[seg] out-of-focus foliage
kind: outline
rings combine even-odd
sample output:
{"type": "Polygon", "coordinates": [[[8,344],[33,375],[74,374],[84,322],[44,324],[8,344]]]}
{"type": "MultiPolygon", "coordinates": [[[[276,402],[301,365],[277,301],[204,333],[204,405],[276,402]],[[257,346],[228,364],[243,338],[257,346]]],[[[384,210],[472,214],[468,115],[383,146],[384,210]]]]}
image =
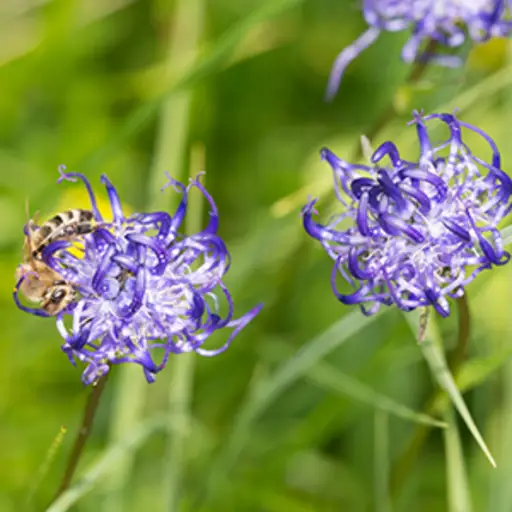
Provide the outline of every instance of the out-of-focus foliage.
{"type": "MultiPolygon", "coordinates": [[[[227,280],[240,314],[262,300],[266,306],[224,355],[211,359],[197,357],[184,377],[175,367],[191,354],[179,356],[152,386],[145,385],[141,372],[113,371],[75,481],[90,477],[72,510],[164,510],[171,477],[169,439],[180,434],[182,450],[176,466],[180,480],[176,510],[295,512],[387,510],[388,499],[396,511],[444,511],[464,493],[453,467],[464,453],[474,511],[507,512],[512,506],[509,478],[512,455],[512,366],[508,359],[511,330],[508,325],[512,266],[483,273],[468,289],[472,321],[470,344],[460,378],[470,410],[497,460],[498,469],[493,471],[460,421],[461,446],[435,426],[408,467],[402,462],[426,417],[415,414],[424,410],[453,426],[455,421],[442,399],[433,410],[425,408],[437,389],[403,315],[390,309],[370,320],[336,302],[329,287],[330,260],[302,233],[298,211],[312,193],[329,205],[330,168],[318,159],[319,148],[326,145],[347,159],[398,90],[400,115],[373,140],[374,146],[392,135],[409,152],[412,141],[399,135],[413,108],[461,110],[460,117],[487,131],[501,147],[505,171],[512,165],[509,42],[484,45],[471,54],[466,68],[455,70],[430,69],[415,88],[402,87],[408,70],[398,57],[404,37],[387,35],[352,64],[332,105],[322,101],[332,60],[364,27],[356,1],[312,0],[176,1],[158,0],[2,0],[0,7],[0,247],[2,342],[0,346],[0,511],[43,510],[58,486],[87,395],[80,382],[80,371],[67,362],[52,320],[29,317],[16,309],[11,298],[15,267],[20,260],[25,197],[44,218],[59,209],[85,205],[74,184],[56,185],[58,164],[86,173],[97,184],[101,173],[107,173],[132,211],[142,211],[156,201],[172,209],[171,200],[154,198],[167,170],[179,180],[204,169],[190,154],[198,145],[204,148],[207,183],[221,211],[221,229],[234,258],[227,280]],[[188,379],[191,406],[179,409],[186,422],[173,417],[173,408],[187,392],[169,393],[188,379]],[[68,430],[43,475],[49,451],[63,424],[68,430]],[[185,88],[172,89],[184,79],[185,88]]],[[[437,323],[449,355],[456,342],[456,314],[437,323]]]]}

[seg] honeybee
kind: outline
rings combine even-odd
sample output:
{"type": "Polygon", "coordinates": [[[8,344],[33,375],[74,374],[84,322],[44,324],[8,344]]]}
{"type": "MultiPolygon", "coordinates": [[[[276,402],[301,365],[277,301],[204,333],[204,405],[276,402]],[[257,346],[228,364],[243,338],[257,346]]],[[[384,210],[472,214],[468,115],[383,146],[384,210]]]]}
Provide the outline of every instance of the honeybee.
{"type": "MultiPolygon", "coordinates": [[[[80,209],[74,209],[57,214],[39,227],[32,218],[27,221],[26,235],[24,246],[24,262],[17,268],[16,275],[17,280],[24,278],[19,287],[24,296],[29,300],[40,304],[40,307],[50,315],[53,316],[64,310],[75,298],[77,294],[75,287],[64,279],[59,273],[47,265],[41,258],[42,251],[51,243],[57,240],[65,240],[70,241],[79,236],[87,234],[94,230],[93,215],[91,211],[80,209]]],[[[29,218],[27,203],[27,219],[29,218]]]]}
{"type": "Polygon", "coordinates": [[[79,236],[91,233],[96,227],[93,220],[93,212],[83,209],[73,209],[57,214],[39,227],[31,218],[27,224],[28,234],[26,238],[25,247],[27,259],[31,258],[40,259],[42,251],[51,243],[57,240],[65,240],[70,241],[79,236]]]}
{"type": "Polygon", "coordinates": [[[24,263],[19,266],[16,272],[16,279],[24,278],[20,285],[20,290],[27,299],[32,302],[39,303],[40,307],[47,313],[52,316],[56,315],[67,307],[75,298],[77,293],[73,285],[65,281],[60,274],[52,269],[41,260],[33,259],[28,263],[24,263]]]}

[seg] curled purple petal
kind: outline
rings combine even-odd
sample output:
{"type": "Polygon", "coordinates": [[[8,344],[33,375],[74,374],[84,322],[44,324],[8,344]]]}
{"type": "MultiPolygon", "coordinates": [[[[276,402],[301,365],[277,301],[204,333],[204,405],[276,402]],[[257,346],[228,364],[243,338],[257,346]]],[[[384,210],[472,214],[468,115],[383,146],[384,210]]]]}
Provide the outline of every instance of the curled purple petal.
{"type": "MultiPolygon", "coordinates": [[[[42,260],[78,292],[70,305],[56,314],[56,327],[63,340],[62,349],[72,364],[85,364],[82,380],[85,384],[94,383],[114,365],[129,363],[140,365],[147,381],[152,383],[171,357],[190,351],[209,357],[225,351],[238,333],[259,313],[261,305],[239,318],[234,318],[235,304],[223,282],[231,260],[224,241],[217,235],[218,210],[212,197],[196,179],[187,187],[169,176],[167,185],[182,193],[181,201],[173,217],[165,212],[138,213],[127,218],[123,215],[120,198],[108,178],[102,175],[101,182],[106,186],[113,213],[113,223],[101,223],[92,233],[76,236],[85,250],[78,256],[70,252],[76,241],[56,240],[47,245],[42,252],[42,260]],[[179,232],[187,212],[187,195],[190,187],[197,187],[210,206],[210,221],[204,230],[189,236],[179,232]],[[213,334],[224,329],[230,329],[225,343],[219,348],[202,347],[213,334]],[[156,349],[162,356],[159,363],[155,359],[156,349]],[[71,316],[70,323],[64,320],[71,316]]],[[[51,316],[42,309],[26,307],[18,297],[27,275],[18,278],[13,294],[14,303],[23,311],[38,316],[51,316]]],[[[101,220],[92,189],[87,179],[79,173],[66,173],[61,169],[61,180],[83,181],[89,193],[96,220],[101,220]]]]}
{"type": "Polygon", "coordinates": [[[432,306],[442,317],[450,314],[449,299],[463,296],[465,287],[482,271],[508,263],[510,255],[504,248],[503,238],[497,227],[512,210],[512,188],[504,171],[496,166],[500,161],[498,148],[489,135],[478,128],[458,120],[455,114],[425,114],[416,111],[411,125],[415,125],[419,155],[416,162],[403,160],[397,146],[391,142],[383,142],[373,156],[374,163],[379,162],[379,167],[367,169],[362,177],[359,167],[344,161],[325,149],[322,155],[330,164],[335,175],[340,172],[340,163],[343,162],[343,180],[334,180],[338,200],[343,192],[351,197],[350,203],[339,200],[339,209],[326,225],[313,221],[315,201],[309,201],[302,210],[304,230],[313,238],[318,240],[335,263],[331,277],[331,287],[338,300],[347,305],[358,304],[365,315],[375,314],[381,305],[395,305],[403,311],[411,311],[419,307],[432,306]],[[474,155],[465,140],[467,130],[480,135],[491,148],[487,161],[474,155]],[[443,123],[449,128],[447,138],[435,144],[429,135],[430,123],[443,123]],[[350,293],[338,290],[337,281],[340,276],[354,290],[350,293]],[[382,158],[389,156],[389,164],[383,168],[382,158]]]}
{"type": "Polygon", "coordinates": [[[50,315],[45,311],[41,309],[28,307],[22,304],[19,298],[19,294],[20,288],[22,284],[28,276],[21,276],[15,286],[13,290],[13,298],[16,305],[19,309],[27,313],[34,314],[32,315],[43,317],[49,317],[50,315]]]}
{"type": "Polygon", "coordinates": [[[391,32],[410,30],[410,36],[402,48],[401,57],[404,63],[427,62],[446,67],[459,67],[463,61],[459,56],[448,53],[438,53],[438,47],[444,47],[448,50],[462,46],[468,39],[477,42],[486,41],[493,37],[509,36],[512,31],[512,24],[510,18],[512,7],[510,1],[499,0],[479,1],[444,0],[440,1],[426,0],[364,0],[363,5],[363,16],[368,26],[367,30],[353,43],[340,52],[332,68],[328,84],[326,98],[331,101],[337,91],[346,67],[377,39],[379,34],[384,31],[391,32]],[[434,51],[428,41],[435,41],[438,45],[434,51]]]}
{"type": "Polygon", "coordinates": [[[72,181],[72,182],[77,180],[73,178],[77,178],[83,182],[85,186],[88,193],[91,204],[91,211],[93,212],[95,220],[99,222],[104,221],[99,211],[95,197],[91,186],[87,178],[83,174],[74,172],[66,172],[66,166],[62,165],[58,169],[60,176],[56,183],[61,183],[63,180],[72,181]]]}
{"type": "Polygon", "coordinates": [[[326,100],[332,100],[338,89],[345,70],[350,63],[363,51],[376,41],[380,33],[379,29],[371,27],[366,31],[355,41],[349,46],[344,49],[337,57],[332,67],[327,88],[326,95],[326,100]]]}
{"type": "Polygon", "coordinates": [[[169,187],[173,187],[177,191],[182,191],[182,199],[176,210],[171,222],[171,230],[174,231],[178,230],[185,216],[186,211],[188,202],[188,190],[186,186],[181,183],[175,180],[166,172],[166,177],[168,178],[168,182],[162,187],[162,191],[169,187]]]}
{"type": "Polygon", "coordinates": [[[124,215],[122,209],[121,202],[118,195],[117,191],[110,181],[106,175],[102,175],[100,179],[101,183],[105,185],[109,199],[112,212],[113,216],[113,222],[117,224],[122,223],[124,219],[124,215]]]}
{"type": "Polygon", "coordinates": [[[207,191],[204,187],[199,181],[199,176],[204,173],[200,173],[196,179],[192,180],[191,185],[197,188],[203,195],[209,204],[210,205],[210,209],[209,213],[210,219],[208,226],[202,231],[205,233],[216,233],[218,229],[219,219],[218,210],[214,201],[211,195],[207,191]]]}
{"type": "Polygon", "coordinates": [[[157,237],[163,240],[167,239],[171,229],[172,223],[172,219],[170,215],[166,212],[154,212],[152,213],[140,214],[136,214],[132,216],[131,220],[141,225],[147,226],[147,229],[158,229],[157,237]]]}

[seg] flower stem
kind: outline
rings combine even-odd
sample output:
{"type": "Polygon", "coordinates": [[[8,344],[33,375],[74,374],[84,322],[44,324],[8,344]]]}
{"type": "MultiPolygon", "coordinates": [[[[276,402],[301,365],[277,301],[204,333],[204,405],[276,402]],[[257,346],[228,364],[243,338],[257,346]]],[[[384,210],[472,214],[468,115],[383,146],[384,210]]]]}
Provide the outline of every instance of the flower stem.
{"type": "MultiPolygon", "coordinates": [[[[171,380],[169,388],[168,401],[168,415],[170,436],[167,447],[165,470],[163,476],[164,505],[162,509],[171,512],[180,510],[180,503],[182,494],[183,470],[185,451],[190,430],[190,420],[191,414],[190,407],[193,387],[195,367],[195,352],[175,356],[169,361],[171,380]]],[[[200,232],[202,228],[203,200],[196,194],[191,193],[187,213],[185,230],[188,235],[200,232]]],[[[190,176],[192,177],[204,168],[204,147],[197,145],[192,148],[190,163],[190,176]]]]}
{"type": "Polygon", "coordinates": [[[467,292],[460,298],[457,299],[458,317],[458,338],[456,347],[452,355],[449,359],[449,363],[448,365],[452,373],[455,374],[459,369],[465,357],[470,334],[470,312],[467,297],[467,292]]]}
{"type": "Polygon", "coordinates": [[[58,489],[52,501],[52,503],[69,487],[79,462],[88,438],[90,434],[101,396],[107,382],[109,373],[105,374],[107,375],[102,376],[94,387],[89,395],[86,405],[82,421],[81,426],[76,437],[72,451],[69,457],[65,471],[58,489]]]}
{"type": "Polygon", "coordinates": [[[375,410],[374,415],[374,488],[375,512],[390,512],[389,493],[388,476],[389,478],[389,416],[388,412],[381,410],[375,410]]]}
{"type": "MultiPolygon", "coordinates": [[[[192,91],[184,90],[166,100],[161,107],[152,166],[148,178],[148,194],[145,204],[146,211],[174,211],[180,201],[180,195],[175,193],[162,193],[161,188],[165,181],[164,171],[168,171],[177,180],[185,182],[187,173],[186,163],[192,98],[192,91]]],[[[202,34],[204,11],[203,0],[179,0],[164,7],[169,16],[170,29],[165,52],[163,81],[170,84],[174,77],[183,73],[194,64],[202,34]]],[[[126,365],[120,369],[120,376],[115,393],[115,408],[118,413],[112,416],[111,442],[117,443],[136,429],[143,418],[143,413],[146,402],[147,383],[132,372],[141,370],[126,365]]],[[[107,496],[102,505],[103,512],[121,512],[127,509],[128,487],[134,466],[134,453],[126,453],[121,461],[111,473],[107,487],[107,496]]],[[[163,481],[164,494],[171,492],[167,489],[168,481],[167,474],[164,474],[163,481]]],[[[173,379],[178,377],[171,375],[173,379]]]]}
{"type": "MultiPolygon", "coordinates": [[[[406,449],[394,465],[391,476],[391,496],[396,499],[405,481],[410,474],[414,463],[419,455],[431,429],[430,426],[423,424],[417,424],[415,429],[406,449]]],[[[465,295],[456,301],[458,312],[458,331],[457,344],[449,363],[449,367],[452,374],[456,376],[464,360],[469,339],[470,333],[470,311],[468,305],[466,292],[465,295]]],[[[434,415],[436,406],[440,397],[444,394],[443,390],[437,389],[429,398],[425,407],[424,412],[429,415],[434,415]]]]}

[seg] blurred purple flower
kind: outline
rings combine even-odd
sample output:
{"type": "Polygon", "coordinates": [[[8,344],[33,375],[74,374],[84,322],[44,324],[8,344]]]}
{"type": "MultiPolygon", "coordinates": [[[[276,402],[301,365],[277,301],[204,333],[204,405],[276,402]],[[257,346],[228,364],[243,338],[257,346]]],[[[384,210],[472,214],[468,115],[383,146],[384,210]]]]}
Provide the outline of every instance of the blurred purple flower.
{"type": "MultiPolygon", "coordinates": [[[[80,238],[85,247],[83,257],[77,257],[68,250],[73,245],[63,240],[53,242],[44,249],[42,256],[44,262],[75,286],[79,293],[77,300],[56,316],[57,329],[65,341],[62,348],[74,365],[78,359],[87,365],[82,377],[84,384],[90,384],[109,371],[110,365],[124,363],[141,364],[148,382],[153,382],[156,374],[164,368],[170,355],[193,351],[204,356],[214,356],[226,350],[238,332],[260,312],[261,304],[238,319],[233,318],[234,305],[230,293],[221,280],[230,266],[230,256],[222,239],[217,235],[218,211],[213,200],[196,178],[187,187],[168,176],[168,182],[162,189],[171,186],[182,193],[182,199],[174,215],[165,212],[139,213],[125,218],[117,191],[105,175],[100,180],[106,187],[113,216],[112,222],[105,222],[98,209],[92,188],[84,175],[60,169],[59,181],[80,179],[87,188],[98,229],[80,238]],[[188,236],[177,233],[186,214],[188,192],[193,187],[198,188],[210,205],[210,220],[204,231],[188,236]],[[225,327],[233,329],[223,346],[214,350],[208,350],[202,347],[211,334],[225,327]],[[154,361],[155,351],[160,354],[160,363],[154,361]],[[71,315],[69,326],[64,320],[71,315]]],[[[41,316],[46,316],[42,310],[25,307],[19,301],[15,289],[15,299],[21,310],[41,316]]]]}
{"type": "Polygon", "coordinates": [[[435,114],[424,116],[415,112],[412,124],[416,125],[420,157],[414,161],[404,160],[393,142],[385,142],[372,154],[370,166],[349,163],[339,158],[326,148],[320,153],[333,169],[336,195],[343,210],[326,225],[317,224],[313,219],[315,200],[310,201],[303,209],[303,225],[308,234],[321,242],[334,263],[331,282],[335,295],[344,304],[360,304],[363,314],[374,315],[381,305],[395,305],[406,312],[431,304],[444,317],[451,313],[447,298],[458,298],[464,294],[464,289],[482,270],[509,262],[510,256],[504,249],[498,224],[511,210],[512,181],[501,169],[500,153],[493,140],[483,131],[448,114],[435,114]],[[491,149],[492,157],[488,162],[474,155],[461,136],[463,128],[478,135],[491,149]],[[426,123],[432,120],[445,123],[450,135],[437,145],[431,142],[426,123]],[[335,287],[338,272],[355,290],[352,294],[343,294],[335,287]],[[386,166],[379,163],[386,156],[390,163],[386,166]]]}
{"type": "Polygon", "coordinates": [[[375,42],[382,31],[396,32],[412,28],[412,33],[402,50],[402,59],[408,64],[420,58],[434,60],[441,65],[449,67],[456,67],[462,62],[454,55],[422,55],[420,48],[425,41],[432,40],[450,48],[461,46],[466,39],[466,35],[475,42],[483,42],[493,37],[506,36],[510,34],[512,27],[512,22],[507,16],[510,12],[510,0],[363,0],[363,15],[369,27],[359,38],[339,54],[332,68],[327,89],[327,98],[332,99],[337,91],[346,67],[365,49],[375,42]]]}

